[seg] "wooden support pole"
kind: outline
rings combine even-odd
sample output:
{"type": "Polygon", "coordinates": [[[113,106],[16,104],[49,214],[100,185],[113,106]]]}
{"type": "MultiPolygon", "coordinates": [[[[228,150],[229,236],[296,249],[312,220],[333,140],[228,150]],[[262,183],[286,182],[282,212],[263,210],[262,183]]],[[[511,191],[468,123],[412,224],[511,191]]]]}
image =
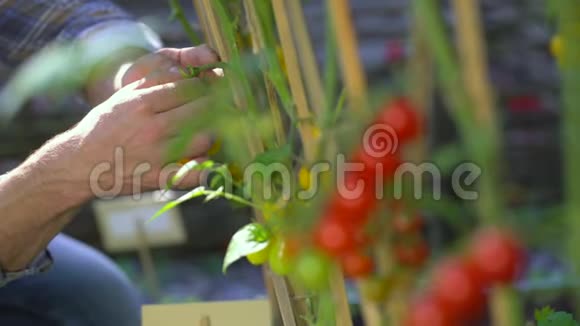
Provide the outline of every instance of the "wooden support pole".
{"type": "MultiPolygon", "coordinates": [[[[497,143],[499,138],[499,132],[494,103],[495,99],[489,79],[484,36],[479,9],[479,2],[475,0],[452,0],[457,24],[457,33],[460,58],[464,81],[475,112],[475,116],[479,125],[486,130],[486,134],[489,138],[490,146],[485,149],[490,156],[484,155],[484,159],[491,158],[484,167],[487,171],[488,176],[482,181],[481,200],[485,202],[480,207],[479,215],[496,214],[500,212],[496,208],[502,205],[498,197],[493,194],[498,190],[499,183],[497,179],[498,162],[492,160],[498,158],[499,147],[497,143]]],[[[517,294],[514,290],[508,287],[497,287],[492,290],[491,301],[493,325],[499,326],[523,325],[523,313],[521,304],[517,294]]]]}
{"type": "Polygon", "coordinates": [[[327,9],[331,14],[336,39],[341,41],[337,43],[342,70],[343,80],[346,86],[349,102],[350,110],[363,111],[367,109],[367,81],[362,63],[359,54],[358,42],[351,14],[348,0],[327,0],[327,9]]]}
{"type": "Polygon", "coordinates": [[[311,162],[316,158],[317,150],[317,144],[313,141],[315,138],[315,127],[313,123],[314,117],[311,110],[306,93],[306,89],[301,74],[302,70],[299,63],[297,49],[292,33],[293,33],[284,0],[272,0],[272,6],[278,31],[280,41],[286,64],[290,87],[295,103],[298,122],[298,128],[304,149],[304,157],[307,162],[311,162]]]}

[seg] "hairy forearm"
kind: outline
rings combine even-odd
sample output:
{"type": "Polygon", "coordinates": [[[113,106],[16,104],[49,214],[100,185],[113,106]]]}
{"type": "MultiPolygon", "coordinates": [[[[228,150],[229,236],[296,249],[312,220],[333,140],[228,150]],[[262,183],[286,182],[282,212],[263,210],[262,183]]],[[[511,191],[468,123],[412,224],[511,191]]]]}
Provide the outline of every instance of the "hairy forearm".
{"type": "Polygon", "coordinates": [[[43,250],[50,241],[70,220],[72,216],[72,212],[90,198],[86,185],[78,183],[77,179],[70,177],[74,170],[72,157],[67,159],[67,155],[75,145],[66,133],[50,141],[16,169],[0,177],[0,266],[6,270],[19,270],[23,268],[39,253],[43,250]]]}

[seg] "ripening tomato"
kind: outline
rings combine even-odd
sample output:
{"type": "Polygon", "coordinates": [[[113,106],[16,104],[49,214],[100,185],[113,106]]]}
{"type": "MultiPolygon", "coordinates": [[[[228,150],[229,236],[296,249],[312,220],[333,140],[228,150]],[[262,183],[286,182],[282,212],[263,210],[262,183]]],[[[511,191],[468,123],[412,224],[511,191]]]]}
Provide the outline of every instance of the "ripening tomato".
{"type": "Polygon", "coordinates": [[[374,264],[372,258],[360,252],[352,251],[353,252],[348,252],[341,257],[341,265],[343,270],[346,277],[355,278],[360,278],[368,276],[372,273],[374,268],[374,264]]]}
{"type": "Polygon", "coordinates": [[[288,274],[291,270],[292,264],[292,260],[290,256],[287,251],[287,247],[286,242],[282,239],[278,238],[274,238],[272,241],[270,250],[269,251],[269,260],[268,258],[269,265],[272,271],[277,274],[283,276],[288,274]]]}
{"type": "Polygon", "coordinates": [[[320,290],[326,288],[329,283],[330,267],[331,263],[329,258],[322,253],[315,250],[309,250],[299,255],[296,261],[295,274],[299,281],[307,288],[311,290],[320,290]]]}
{"type": "Polygon", "coordinates": [[[478,278],[474,270],[470,266],[460,259],[455,258],[451,258],[438,265],[433,273],[432,292],[435,297],[453,318],[461,320],[465,320],[470,317],[479,316],[483,311],[485,307],[485,298],[483,285],[478,282],[478,278]]]}
{"type": "Polygon", "coordinates": [[[424,225],[424,221],[421,216],[415,214],[409,215],[402,213],[398,213],[393,216],[391,220],[391,224],[392,230],[396,233],[400,235],[411,235],[420,232],[424,225]]]}
{"type": "Polygon", "coordinates": [[[419,114],[408,99],[404,97],[400,97],[393,100],[388,104],[386,108],[382,111],[377,119],[377,122],[385,124],[393,128],[398,138],[398,141],[402,144],[406,143],[418,137],[422,130],[423,126],[422,119],[419,114]]]}
{"type": "Polygon", "coordinates": [[[468,258],[475,269],[478,273],[481,280],[489,285],[495,283],[509,283],[514,281],[522,270],[525,262],[525,254],[523,249],[514,237],[506,231],[495,229],[488,229],[479,232],[474,238],[469,251],[468,258]]]}
{"type": "Polygon", "coordinates": [[[418,268],[423,266],[429,256],[430,252],[429,248],[427,244],[423,239],[419,242],[410,244],[396,244],[394,247],[394,251],[397,261],[401,264],[410,267],[418,268]]]}
{"type": "Polygon", "coordinates": [[[458,325],[449,315],[443,306],[433,297],[429,295],[425,295],[424,297],[418,299],[412,303],[409,309],[408,314],[403,325],[408,326],[453,326],[458,325]]]}
{"type": "Polygon", "coordinates": [[[316,228],[314,234],[314,242],[318,247],[328,254],[335,256],[339,256],[346,251],[353,249],[356,245],[355,232],[351,229],[349,224],[339,220],[330,218],[324,218],[316,228]]]}

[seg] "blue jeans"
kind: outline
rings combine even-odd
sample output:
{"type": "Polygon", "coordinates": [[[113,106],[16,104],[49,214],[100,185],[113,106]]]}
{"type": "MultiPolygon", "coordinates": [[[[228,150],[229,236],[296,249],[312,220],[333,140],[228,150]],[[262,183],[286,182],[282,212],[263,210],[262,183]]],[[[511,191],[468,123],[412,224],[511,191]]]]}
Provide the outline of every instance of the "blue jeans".
{"type": "Polygon", "coordinates": [[[127,278],[112,261],[102,254],[82,243],[63,235],[59,235],[50,243],[49,247],[55,263],[50,270],[42,274],[18,280],[0,289],[0,325],[13,326],[140,326],[140,303],[138,293],[127,278]]]}

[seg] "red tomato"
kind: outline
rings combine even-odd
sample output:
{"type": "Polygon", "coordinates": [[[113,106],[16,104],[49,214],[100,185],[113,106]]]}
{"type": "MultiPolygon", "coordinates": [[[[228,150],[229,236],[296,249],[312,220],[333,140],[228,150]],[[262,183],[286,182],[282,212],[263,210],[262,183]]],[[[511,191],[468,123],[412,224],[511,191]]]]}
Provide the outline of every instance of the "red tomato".
{"type": "Polygon", "coordinates": [[[382,123],[388,125],[393,128],[396,133],[399,142],[403,144],[419,136],[423,127],[422,119],[409,100],[404,97],[403,97],[392,100],[389,104],[380,114],[377,120],[378,123],[382,123]]]}
{"type": "Polygon", "coordinates": [[[371,184],[363,179],[357,179],[351,176],[346,179],[344,185],[339,185],[340,189],[333,195],[327,207],[327,215],[328,215],[340,220],[347,221],[355,225],[361,225],[366,223],[372,212],[375,208],[378,201],[377,196],[375,192],[374,183],[371,184]]]}
{"type": "Polygon", "coordinates": [[[474,270],[462,260],[453,258],[443,262],[435,269],[433,278],[432,291],[434,296],[445,308],[454,319],[465,320],[471,317],[479,315],[482,313],[485,307],[485,299],[483,285],[479,283],[474,270]]]}
{"type": "Polygon", "coordinates": [[[371,216],[371,214],[376,204],[376,200],[363,195],[363,196],[356,198],[345,198],[338,196],[332,199],[327,208],[325,215],[329,218],[336,219],[352,226],[360,226],[365,225],[368,220],[371,216]]]}
{"type": "Polygon", "coordinates": [[[395,245],[394,250],[395,255],[399,263],[406,266],[418,268],[423,266],[429,256],[430,252],[428,245],[425,241],[423,241],[413,244],[399,244],[395,245]]]}
{"type": "Polygon", "coordinates": [[[394,232],[398,234],[405,235],[414,234],[418,232],[422,229],[424,225],[424,221],[421,216],[414,214],[410,216],[406,214],[401,213],[397,213],[391,220],[391,226],[394,232]]]}
{"type": "Polygon", "coordinates": [[[355,232],[347,223],[334,219],[324,218],[315,230],[314,237],[314,243],[322,250],[331,255],[338,256],[347,251],[353,249],[356,245],[355,232]]]}
{"type": "Polygon", "coordinates": [[[351,171],[347,173],[347,178],[349,173],[350,174],[360,179],[373,181],[373,185],[384,180],[392,180],[397,170],[402,163],[401,158],[398,153],[394,154],[386,154],[380,157],[375,157],[367,152],[363,147],[356,152],[354,154],[350,163],[361,163],[364,167],[364,171],[351,171]],[[379,180],[376,179],[380,176],[379,180]]]}
{"type": "Polygon", "coordinates": [[[488,229],[480,232],[475,236],[470,249],[468,259],[478,273],[481,280],[489,285],[495,283],[508,283],[512,282],[517,278],[523,267],[525,260],[525,256],[524,251],[515,238],[508,232],[496,229],[488,229]]]}
{"type": "Polygon", "coordinates": [[[411,305],[404,323],[405,326],[455,326],[456,324],[445,309],[436,299],[428,295],[427,296],[420,298],[412,303],[411,305]]]}
{"type": "Polygon", "coordinates": [[[371,274],[374,268],[374,264],[372,258],[366,255],[356,251],[352,251],[345,254],[341,257],[341,263],[345,276],[352,278],[358,278],[365,277],[371,274]]]}

